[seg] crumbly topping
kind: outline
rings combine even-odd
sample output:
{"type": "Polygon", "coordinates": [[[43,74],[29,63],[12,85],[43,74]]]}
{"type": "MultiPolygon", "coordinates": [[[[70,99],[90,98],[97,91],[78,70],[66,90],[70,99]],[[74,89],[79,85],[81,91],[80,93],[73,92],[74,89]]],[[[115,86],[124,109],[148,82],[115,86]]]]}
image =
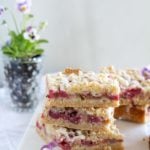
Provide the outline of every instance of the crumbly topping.
{"type": "Polygon", "coordinates": [[[64,138],[68,140],[66,141],[74,142],[76,140],[80,140],[85,139],[90,140],[92,139],[94,141],[106,138],[121,139],[123,139],[122,133],[121,135],[118,129],[117,129],[115,125],[110,125],[104,128],[104,129],[97,132],[95,131],[81,130],[77,129],[73,129],[61,127],[53,126],[49,124],[45,124],[44,129],[45,127],[45,131],[47,135],[54,139],[56,138],[59,139],[64,138]]]}
{"type": "Polygon", "coordinates": [[[100,72],[107,73],[109,73],[111,77],[117,79],[119,81],[121,89],[123,90],[129,88],[141,88],[143,90],[150,90],[150,80],[146,80],[144,76],[142,75],[140,70],[135,69],[131,69],[119,70],[116,69],[112,66],[108,67],[105,67],[101,68],[100,72]]]}
{"type": "Polygon", "coordinates": [[[51,137],[59,139],[64,138],[68,141],[70,142],[74,142],[76,140],[80,140],[85,139],[85,134],[84,136],[80,130],[71,129],[62,127],[51,126],[50,124],[46,124],[45,126],[45,130],[47,134],[51,137]]]}
{"type": "MultiPolygon", "coordinates": [[[[73,72],[69,73],[65,74],[67,73],[60,72],[56,74],[51,75],[49,74],[47,75],[47,79],[48,89],[57,90],[61,90],[65,91],[70,94],[77,94],[90,93],[95,96],[108,95],[118,95],[120,91],[119,92],[119,87],[118,82],[116,79],[112,80],[109,76],[109,74],[103,73],[96,73],[91,71],[87,72],[84,72],[80,70],[77,74],[73,72]]],[[[69,72],[71,71],[66,71],[69,72]]]]}
{"type": "Polygon", "coordinates": [[[96,108],[96,113],[99,117],[99,115],[105,116],[103,117],[106,118],[106,116],[111,119],[113,119],[114,108],[103,109],[99,108],[97,110],[96,108]]]}

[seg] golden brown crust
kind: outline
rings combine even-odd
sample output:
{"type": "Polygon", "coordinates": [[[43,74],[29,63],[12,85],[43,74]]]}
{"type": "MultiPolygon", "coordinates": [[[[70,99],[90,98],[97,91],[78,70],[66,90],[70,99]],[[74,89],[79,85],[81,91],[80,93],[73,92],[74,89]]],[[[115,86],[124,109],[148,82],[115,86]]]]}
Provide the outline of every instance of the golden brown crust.
{"type": "Polygon", "coordinates": [[[145,123],[150,121],[150,117],[149,117],[150,115],[148,111],[148,106],[120,106],[116,108],[115,107],[114,117],[117,119],[121,119],[130,121],[140,123],[145,123]]]}
{"type": "Polygon", "coordinates": [[[81,98],[76,98],[68,99],[59,98],[55,99],[47,99],[46,102],[46,107],[54,107],[52,106],[59,107],[79,107],[77,108],[81,107],[79,108],[84,107],[98,107],[102,108],[115,107],[119,106],[119,101],[117,100],[111,100],[106,98],[100,99],[86,99],[82,100],[81,98]]]}
{"type": "Polygon", "coordinates": [[[58,126],[63,127],[65,127],[75,129],[86,130],[97,131],[102,129],[102,130],[106,128],[106,125],[107,127],[110,123],[111,122],[107,121],[99,123],[95,123],[95,124],[84,122],[85,121],[78,123],[80,124],[75,124],[68,121],[61,119],[59,119],[55,120],[57,119],[47,118],[49,119],[44,119],[44,122],[47,123],[58,126]]]}

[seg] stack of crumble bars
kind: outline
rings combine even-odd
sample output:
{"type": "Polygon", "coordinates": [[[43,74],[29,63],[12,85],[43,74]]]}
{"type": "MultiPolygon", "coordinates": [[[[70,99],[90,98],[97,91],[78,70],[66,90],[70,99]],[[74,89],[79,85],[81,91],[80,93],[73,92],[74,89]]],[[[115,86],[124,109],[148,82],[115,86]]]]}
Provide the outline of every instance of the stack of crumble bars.
{"type": "Polygon", "coordinates": [[[46,76],[47,91],[44,109],[43,108],[43,112],[39,118],[36,123],[36,127],[37,131],[42,138],[46,141],[47,145],[43,146],[40,150],[104,150],[123,150],[123,138],[114,124],[114,120],[113,116],[114,108],[119,105],[119,99],[120,91],[119,84],[117,80],[111,78],[109,73],[104,73],[84,72],[80,70],[76,69],[67,69],[63,72],[60,72],[56,74],[46,76]]]}
{"type": "Polygon", "coordinates": [[[120,106],[116,108],[115,107],[114,117],[118,119],[121,119],[135,122],[140,123],[145,123],[149,121],[150,121],[150,96],[150,71],[149,67],[145,68],[141,70],[134,69],[118,70],[111,66],[111,67],[102,68],[101,71],[101,72],[105,73],[109,73],[110,75],[113,79],[117,79],[120,85],[121,92],[120,97],[120,106]]]}

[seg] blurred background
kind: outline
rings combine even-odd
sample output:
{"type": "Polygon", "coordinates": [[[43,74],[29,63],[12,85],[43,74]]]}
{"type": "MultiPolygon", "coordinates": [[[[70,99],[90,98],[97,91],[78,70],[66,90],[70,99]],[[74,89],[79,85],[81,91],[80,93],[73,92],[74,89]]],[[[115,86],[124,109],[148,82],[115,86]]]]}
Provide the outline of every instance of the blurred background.
{"type": "MultiPolygon", "coordinates": [[[[118,67],[141,67],[149,63],[150,51],[150,10],[149,8],[150,4],[150,0],[128,0],[124,1],[116,0],[71,0],[37,0],[39,1],[33,0],[32,12],[34,13],[37,19],[35,20],[44,20],[48,21],[48,27],[45,31],[42,36],[48,39],[50,43],[45,46],[44,72],[53,72],[64,69],[64,67],[70,66],[93,70],[97,70],[100,66],[113,64],[118,67]]],[[[1,0],[1,3],[11,7],[9,8],[15,7],[14,0],[1,0]]]]}

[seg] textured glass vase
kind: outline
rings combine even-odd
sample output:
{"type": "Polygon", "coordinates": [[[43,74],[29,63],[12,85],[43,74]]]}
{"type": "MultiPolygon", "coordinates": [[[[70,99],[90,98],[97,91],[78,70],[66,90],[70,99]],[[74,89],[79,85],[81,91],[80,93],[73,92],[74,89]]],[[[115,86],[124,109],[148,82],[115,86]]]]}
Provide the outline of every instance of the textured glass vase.
{"type": "Polygon", "coordinates": [[[4,60],[4,73],[6,81],[6,84],[8,88],[11,99],[11,106],[17,110],[20,111],[25,111],[30,110],[35,107],[37,103],[39,98],[39,87],[41,75],[41,65],[42,57],[37,57],[25,59],[14,59],[7,57],[5,57],[4,60]]]}

